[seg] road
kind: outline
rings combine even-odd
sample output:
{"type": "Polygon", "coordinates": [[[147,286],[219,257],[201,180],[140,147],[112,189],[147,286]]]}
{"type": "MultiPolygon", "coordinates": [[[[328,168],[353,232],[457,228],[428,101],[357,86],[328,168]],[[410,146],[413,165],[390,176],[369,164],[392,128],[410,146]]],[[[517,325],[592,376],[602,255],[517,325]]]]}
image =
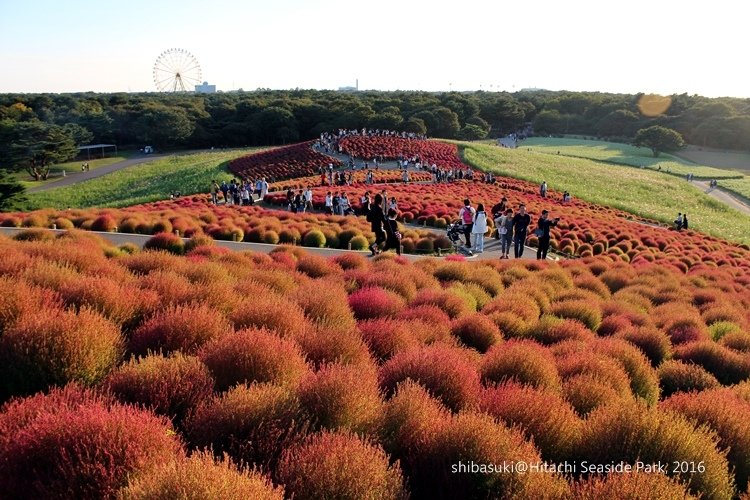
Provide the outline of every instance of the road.
{"type": "Polygon", "coordinates": [[[741,212],[746,215],[750,215],[750,206],[719,187],[720,188],[711,188],[708,182],[695,180],[691,183],[705,192],[704,193],[741,212]]]}
{"type": "MultiPolygon", "coordinates": [[[[152,237],[148,235],[122,233],[100,232],[89,231],[100,236],[115,245],[121,245],[127,243],[133,243],[142,247],[152,237]]],[[[269,253],[280,245],[274,245],[258,243],[236,242],[215,240],[217,246],[234,251],[251,251],[263,253],[269,253]]],[[[366,256],[370,255],[370,251],[362,251],[322,248],[300,247],[313,254],[325,257],[331,257],[354,252],[366,256]]],[[[499,242],[487,239],[484,254],[469,258],[469,260],[499,258],[499,242]]],[[[0,227],[0,235],[11,237],[28,228],[14,228],[0,227]]],[[[536,257],[535,249],[526,246],[523,259],[532,259],[536,257]]],[[[420,255],[404,254],[406,258],[413,261],[425,257],[420,255]]],[[[47,229],[57,234],[65,232],[65,230],[47,229]]],[[[189,240],[183,237],[183,241],[189,240]]]]}
{"type": "Polygon", "coordinates": [[[169,154],[153,154],[149,155],[143,155],[132,158],[84,172],[69,173],[66,177],[61,177],[58,181],[51,182],[29,189],[28,192],[33,193],[46,191],[52,189],[68,186],[106,175],[119,170],[158,159],[170,156],[169,154]]]}

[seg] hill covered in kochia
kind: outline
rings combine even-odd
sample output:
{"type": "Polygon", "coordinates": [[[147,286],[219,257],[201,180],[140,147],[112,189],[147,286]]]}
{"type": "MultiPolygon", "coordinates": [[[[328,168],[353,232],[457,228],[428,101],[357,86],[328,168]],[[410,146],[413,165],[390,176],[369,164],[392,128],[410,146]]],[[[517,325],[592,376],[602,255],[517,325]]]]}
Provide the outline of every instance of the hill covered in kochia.
{"type": "Polygon", "coordinates": [[[148,143],[163,147],[192,147],[270,145],[313,139],[322,132],[344,128],[365,127],[425,133],[432,137],[475,139],[487,134],[494,137],[515,131],[527,123],[533,123],[537,132],[545,134],[581,134],[601,137],[632,138],[637,129],[653,125],[662,125],[679,131],[688,143],[722,148],[747,149],[750,142],[750,100],[734,98],[708,98],[683,94],[670,96],[663,114],[653,118],[642,115],[638,105],[642,95],[577,92],[525,91],[513,93],[475,92],[390,92],[368,91],[352,93],[311,90],[260,90],[215,94],[102,94],[88,93],[66,94],[0,94],[0,121],[6,125],[35,120],[57,125],[74,124],[82,128],[71,129],[78,136],[94,142],[113,142],[122,146],[148,143]]]}

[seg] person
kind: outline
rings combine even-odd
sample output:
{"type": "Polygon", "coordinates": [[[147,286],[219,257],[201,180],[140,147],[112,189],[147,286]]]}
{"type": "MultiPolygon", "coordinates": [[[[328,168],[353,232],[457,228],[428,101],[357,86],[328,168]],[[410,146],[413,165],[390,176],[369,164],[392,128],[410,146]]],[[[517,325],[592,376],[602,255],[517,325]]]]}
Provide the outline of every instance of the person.
{"type": "Polygon", "coordinates": [[[371,202],[370,191],[366,191],[364,195],[360,198],[360,214],[367,218],[371,209],[371,202]]]}
{"type": "Polygon", "coordinates": [[[228,195],[229,187],[226,182],[227,181],[222,181],[222,183],[220,187],[220,191],[222,192],[224,200],[225,205],[229,203],[228,195]]]}
{"type": "Polygon", "coordinates": [[[553,220],[549,220],[549,212],[546,210],[542,210],[542,215],[538,221],[537,230],[538,241],[537,260],[544,260],[547,258],[547,254],[550,244],[550,228],[558,225],[559,219],[558,217],[553,220]]]}
{"type": "Polygon", "coordinates": [[[395,197],[391,197],[388,206],[389,210],[392,209],[398,211],[398,206],[397,201],[395,197]]]}
{"type": "Polygon", "coordinates": [[[211,194],[212,202],[214,205],[218,205],[218,196],[219,186],[214,179],[211,182],[211,194]]]}
{"type": "Polygon", "coordinates": [[[295,205],[295,209],[294,211],[298,213],[303,213],[305,210],[306,205],[305,198],[304,194],[302,190],[299,190],[294,200],[295,205]]]}
{"type": "Polygon", "coordinates": [[[336,215],[342,215],[340,211],[340,204],[341,198],[339,193],[335,193],[332,200],[333,206],[333,213],[336,215]]]}
{"type": "Polygon", "coordinates": [[[240,188],[239,183],[235,180],[237,179],[233,179],[230,186],[230,190],[233,200],[234,205],[239,206],[240,204],[240,188]]]}
{"type": "Polygon", "coordinates": [[[508,259],[513,237],[513,210],[509,208],[505,212],[495,219],[496,226],[498,229],[498,234],[500,235],[501,249],[501,259],[508,259]]]}
{"type": "MultiPolygon", "coordinates": [[[[502,197],[501,201],[493,206],[491,210],[491,213],[493,220],[497,219],[503,215],[506,209],[507,199],[506,197],[502,197]]],[[[495,234],[495,239],[501,239],[499,231],[495,231],[494,236],[495,234]]],[[[495,228],[499,228],[498,224],[495,228]]]]}
{"type": "Polygon", "coordinates": [[[473,228],[474,216],[476,212],[474,208],[470,204],[470,200],[465,198],[464,203],[464,207],[461,208],[459,212],[459,219],[462,221],[466,245],[467,248],[471,248],[471,241],[470,237],[473,228]]]}
{"type": "Polygon", "coordinates": [[[531,218],[526,212],[525,205],[521,204],[519,208],[519,212],[515,214],[512,220],[514,239],[514,252],[515,258],[519,258],[523,256],[524,246],[527,235],[527,229],[531,222],[531,218]]]}
{"type": "Polygon", "coordinates": [[[333,199],[331,191],[328,191],[326,196],[325,199],[325,210],[326,214],[330,215],[333,214],[333,199]]]}
{"type": "Polygon", "coordinates": [[[385,251],[395,248],[397,255],[401,255],[401,234],[398,230],[398,224],[396,220],[398,214],[397,210],[391,208],[388,211],[384,226],[385,227],[386,237],[385,245],[381,251],[385,251]]]}
{"type": "Polygon", "coordinates": [[[246,206],[251,204],[251,195],[247,185],[243,183],[243,185],[240,192],[241,198],[241,203],[246,206]]]}
{"type": "Polygon", "coordinates": [[[688,218],[686,212],[683,216],[682,228],[686,230],[689,228],[688,225],[688,218]]]}
{"type": "Polygon", "coordinates": [[[340,207],[341,215],[350,215],[350,204],[347,193],[343,193],[340,197],[340,207]]]}
{"type": "Polygon", "coordinates": [[[540,185],[540,193],[541,197],[546,198],[548,187],[547,189],[547,185],[546,181],[542,181],[544,182],[540,185]]]}
{"type": "Polygon", "coordinates": [[[261,200],[264,200],[269,190],[269,184],[266,179],[265,177],[263,178],[262,179],[261,194],[260,196],[261,200]]]}
{"type": "Polygon", "coordinates": [[[488,226],[487,221],[487,217],[485,212],[484,205],[480,203],[477,208],[474,217],[472,231],[474,235],[474,251],[478,253],[483,253],[484,247],[484,237],[488,226]]]}
{"type": "Polygon", "coordinates": [[[386,242],[387,237],[384,230],[385,218],[382,210],[382,206],[385,201],[381,194],[376,194],[372,206],[368,220],[371,224],[371,229],[376,238],[374,243],[369,248],[374,256],[380,252],[378,246],[386,242]]]}
{"type": "Polygon", "coordinates": [[[683,221],[683,217],[682,213],[678,213],[678,215],[674,222],[675,229],[679,231],[680,230],[682,229],[683,221]]]}
{"type": "Polygon", "coordinates": [[[286,198],[288,210],[293,211],[295,206],[294,201],[295,196],[294,192],[291,187],[287,189],[286,198]]]}
{"type": "Polygon", "coordinates": [[[305,210],[311,212],[313,209],[313,193],[310,185],[308,185],[307,188],[304,193],[305,210]]]}

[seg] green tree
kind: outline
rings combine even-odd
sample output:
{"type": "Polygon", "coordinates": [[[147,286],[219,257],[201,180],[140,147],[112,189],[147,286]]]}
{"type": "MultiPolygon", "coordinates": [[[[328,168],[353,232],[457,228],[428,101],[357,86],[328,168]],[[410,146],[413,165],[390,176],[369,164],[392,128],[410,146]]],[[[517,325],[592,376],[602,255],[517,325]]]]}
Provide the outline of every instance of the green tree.
{"type": "Polygon", "coordinates": [[[639,120],[638,116],[631,111],[623,109],[618,109],[604,116],[597,124],[598,134],[603,137],[621,136],[622,137],[631,137],[635,127],[639,120]]]}
{"type": "Polygon", "coordinates": [[[0,212],[6,211],[10,211],[19,209],[21,204],[26,202],[25,189],[21,184],[12,178],[10,176],[8,172],[0,170],[0,212]]]}
{"type": "Polygon", "coordinates": [[[63,129],[72,137],[75,142],[78,146],[89,144],[92,140],[94,136],[90,131],[83,127],[75,123],[67,123],[63,125],[63,129]]]}
{"type": "Polygon", "coordinates": [[[404,123],[403,128],[406,132],[409,132],[422,135],[426,134],[427,128],[423,120],[415,117],[411,117],[404,123]]]}
{"type": "Polygon", "coordinates": [[[632,145],[639,147],[647,147],[651,149],[654,157],[658,157],[661,152],[665,152],[674,151],[684,146],[684,142],[682,137],[677,131],[662,126],[657,125],[638,130],[632,145]]]}
{"type": "Polygon", "coordinates": [[[149,109],[138,118],[135,123],[136,129],[136,136],[139,141],[147,144],[152,143],[160,146],[173,145],[182,142],[186,139],[194,132],[195,124],[189,119],[185,109],[160,106],[149,109]]]}
{"type": "Polygon", "coordinates": [[[64,162],[75,157],[78,151],[73,137],[62,127],[37,121],[21,122],[14,122],[6,120],[0,122],[0,160],[5,164],[1,165],[11,171],[18,171],[25,170],[36,180],[47,180],[49,173],[50,167],[55,164],[64,162]]]}
{"type": "Polygon", "coordinates": [[[486,138],[488,134],[488,132],[480,126],[472,124],[467,124],[459,133],[460,138],[464,140],[480,140],[486,138]]]}

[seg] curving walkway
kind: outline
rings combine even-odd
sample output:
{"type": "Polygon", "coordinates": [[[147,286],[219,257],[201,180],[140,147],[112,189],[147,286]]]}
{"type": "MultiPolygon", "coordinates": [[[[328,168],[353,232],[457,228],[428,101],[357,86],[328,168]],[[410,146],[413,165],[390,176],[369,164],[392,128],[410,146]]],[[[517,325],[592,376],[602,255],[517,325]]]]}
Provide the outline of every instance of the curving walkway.
{"type": "Polygon", "coordinates": [[[62,177],[58,180],[28,189],[27,193],[32,193],[41,192],[56,188],[68,186],[106,175],[119,170],[165,157],[172,156],[167,154],[162,154],[152,155],[144,155],[132,158],[84,172],[76,172],[67,174],[66,177],[62,177]]]}
{"type": "Polygon", "coordinates": [[[711,188],[708,182],[696,180],[692,180],[692,184],[701,189],[707,195],[737,210],[746,215],[750,215],[750,206],[723,189],[719,188],[711,188]]]}

